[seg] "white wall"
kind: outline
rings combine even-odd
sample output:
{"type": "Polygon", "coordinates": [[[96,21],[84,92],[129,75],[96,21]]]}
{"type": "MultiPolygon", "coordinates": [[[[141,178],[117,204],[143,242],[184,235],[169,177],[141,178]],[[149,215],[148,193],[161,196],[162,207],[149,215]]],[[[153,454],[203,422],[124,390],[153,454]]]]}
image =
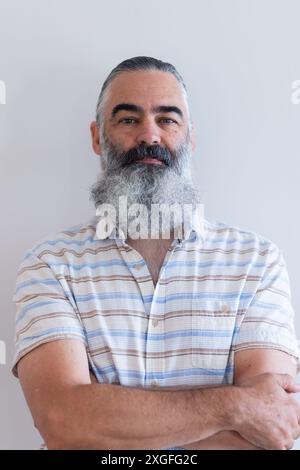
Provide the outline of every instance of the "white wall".
{"type": "MultiPolygon", "coordinates": [[[[198,133],[198,147],[194,163],[205,205],[206,216],[256,231],[273,240],[283,250],[289,269],[296,313],[300,308],[298,236],[300,231],[299,212],[300,105],[291,103],[292,83],[300,77],[300,0],[153,0],[116,0],[112,2],[97,0],[18,0],[0,0],[0,91],[6,88],[6,105],[0,97],[1,213],[1,293],[0,340],[6,342],[7,365],[0,365],[0,448],[37,448],[41,440],[34,429],[17,380],[9,373],[13,350],[14,307],[11,301],[17,267],[25,251],[47,233],[74,225],[95,214],[87,192],[99,172],[99,164],[90,147],[89,128],[101,84],[112,68],[124,59],[138,55],[150,55],[172,62],[183,75],[189,88],[192,113],[198,133]]],[[[300,338],[300,321],[297,313],[297,331],[300,338]]]]}

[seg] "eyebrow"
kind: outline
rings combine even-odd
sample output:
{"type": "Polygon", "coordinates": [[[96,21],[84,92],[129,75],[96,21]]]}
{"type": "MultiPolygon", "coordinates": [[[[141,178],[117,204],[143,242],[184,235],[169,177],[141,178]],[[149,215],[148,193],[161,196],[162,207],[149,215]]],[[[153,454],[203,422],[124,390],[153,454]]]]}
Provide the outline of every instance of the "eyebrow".
{"type": "MultiPolygon", "coordinates": [[[[142,107],[131,103],[120,103],[113,108],[111,116],[113,119],[117,113],[123,110],[128,111],[130,111],[138,113],[142,113],[144,110],[142,107]]],[[[163,105],[152,108],[151,112],[154,113],[169,113],[173,112],[177,114],[182,118],[183,118],[183,113],[181,109],[176,106],[170,106],[163,105]]]]}

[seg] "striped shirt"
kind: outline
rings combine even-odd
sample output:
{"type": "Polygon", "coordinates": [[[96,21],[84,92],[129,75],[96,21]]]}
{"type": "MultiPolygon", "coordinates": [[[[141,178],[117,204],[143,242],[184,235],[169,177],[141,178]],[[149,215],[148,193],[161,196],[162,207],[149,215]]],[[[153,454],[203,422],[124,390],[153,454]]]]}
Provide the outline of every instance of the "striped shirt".
{"type": "Polygon", "coordinates": [[[233,383],[235,352],[255,348],[268,348],[283,351],[298,358],[298,350],[293,321],[294,314],[291,306],[289,280],[284,260],[278,247],[271,241],[255,233],[214,221],[204,219],[200,225],[195,219],[182,238],[173,240],[167,252],[156,287],[143,257],[121,237],[116,237],[115,232],[103,239],[97,237],[96,226],[99,218],[93,217],[84,223],[47,237],[27,251],[19,267],[14,298],[16,305],[16,345],[12,371],[17,376],[16,363],[27,353],[43,343],[68,338],[78,339],[85,344],[90,369],[100,383],[111,383],[136,387],[165,387],[198,386],[233,383]]]}

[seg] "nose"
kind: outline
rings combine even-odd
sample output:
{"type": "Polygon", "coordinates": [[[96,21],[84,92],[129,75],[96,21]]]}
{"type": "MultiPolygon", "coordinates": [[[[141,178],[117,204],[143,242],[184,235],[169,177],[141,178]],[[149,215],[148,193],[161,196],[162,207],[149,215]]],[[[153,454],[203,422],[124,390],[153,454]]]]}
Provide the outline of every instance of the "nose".
{"type": "Polygon", "coordinates": [[[161,142],[160,130],[155,123],[150,122],[148,121],[140,128],[136,139],[138,145],[142,144],[147,145],[159,145],[161,142]]]}

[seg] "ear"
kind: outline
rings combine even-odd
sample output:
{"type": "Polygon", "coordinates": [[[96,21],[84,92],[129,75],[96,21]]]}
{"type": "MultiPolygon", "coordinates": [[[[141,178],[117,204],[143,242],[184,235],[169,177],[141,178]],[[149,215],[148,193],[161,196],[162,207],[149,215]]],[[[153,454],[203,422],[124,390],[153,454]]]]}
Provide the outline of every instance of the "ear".
{"type": "Polygon", "coordinates": [[[100,133],[98,125],[96,121],[92,121],[90,125],[90,129],[92,141],[92,146],[94,151],[97,155],[101,155],[101,150],[100,133]]]}
{"type": "Polygon", "coordinates": [[[193,154],[195,152],[196,146],[196,134],[194,124],[192,121],[191,126],[191,141],[193,154]]]}

